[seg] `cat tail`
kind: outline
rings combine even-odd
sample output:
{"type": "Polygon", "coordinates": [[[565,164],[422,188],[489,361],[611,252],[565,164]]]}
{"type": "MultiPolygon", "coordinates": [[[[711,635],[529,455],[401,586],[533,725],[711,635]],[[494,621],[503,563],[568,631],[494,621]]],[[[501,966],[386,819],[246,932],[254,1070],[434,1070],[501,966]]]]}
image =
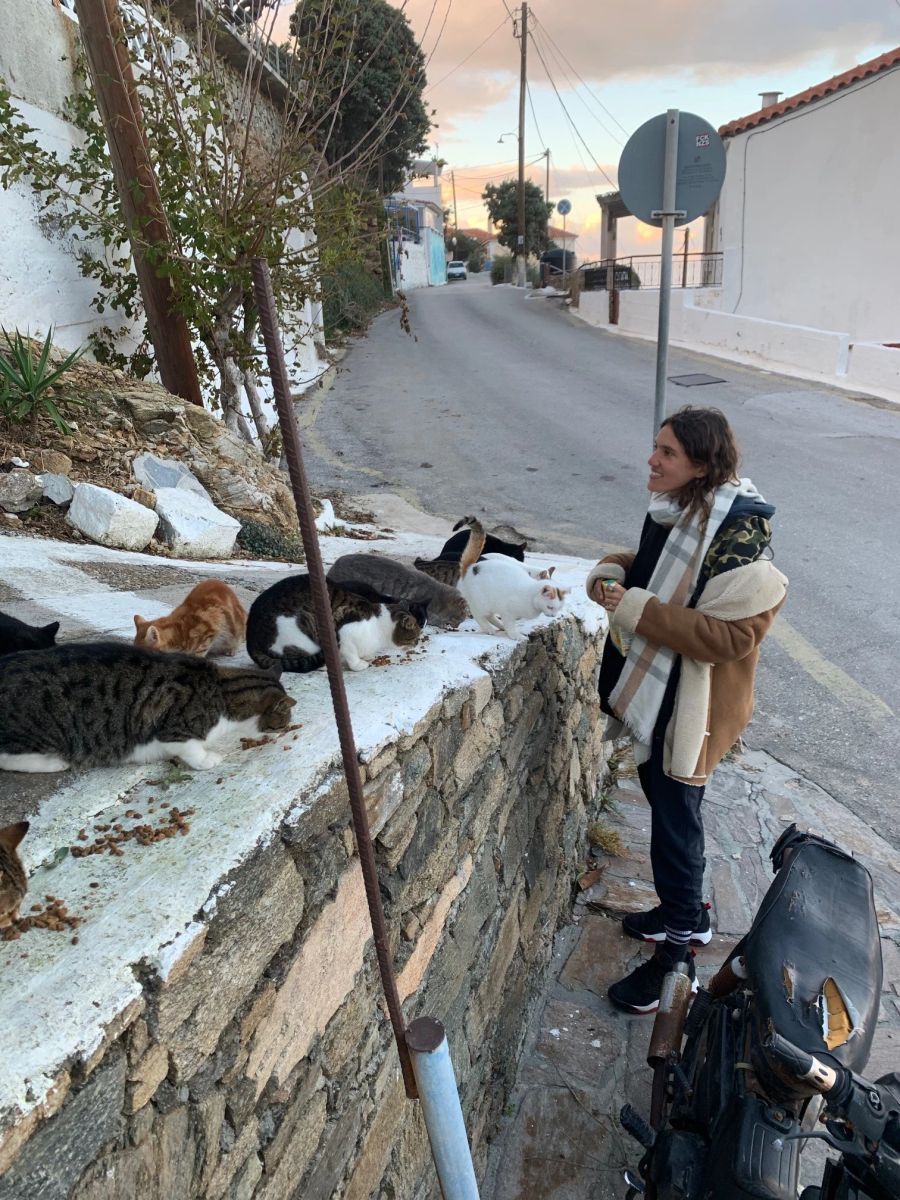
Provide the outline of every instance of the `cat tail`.
{"type": "Polygon", "coordinates": [[[325,663],[325,655],[320,651],[315,654],[308,654],[288,645],[283,651],[281,657],[281,666],[284,671],[296,673],[307,673],[320,669],[325,663]]]}
{"type": "Polygon", "coordinates": [[[472,516],[467,516],[459,521],[454,527],[454,531],[458,530],[463,527],[468,526],[470,534],[460,559],[460,579],[464,577],[469,567],[478,561],[484,549],[486,542],[486,534],[479,520],[472,516]]]}

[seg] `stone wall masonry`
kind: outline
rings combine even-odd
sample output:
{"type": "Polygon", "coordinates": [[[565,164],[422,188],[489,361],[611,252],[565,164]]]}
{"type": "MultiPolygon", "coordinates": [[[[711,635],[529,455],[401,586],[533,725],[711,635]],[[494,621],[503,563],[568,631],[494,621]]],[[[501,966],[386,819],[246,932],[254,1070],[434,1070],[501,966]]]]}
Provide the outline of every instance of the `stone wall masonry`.
{"type": "MultiPolygon", "coordinates": [[[[121,1015],[91,1052],[72,1052],[45,1103],[27,1114],[0,1113],[0,1200],[194,1200],[421,1200],[439,1195],[419,1105],[406,1099],[380,986],[344,780],[331,768],[297,798],[276,828],[228,876],[164,954],[137,967],[134,988],[121,1000],[121,1015]]],[[[479,1175],[514,1077],[523,1039],[550,957],[556,923],[571,903],[579,852],[597,795],[604,757],[598,731],[596,678],[601,636],[585,614],[535,626],[528,641],[479,654],[480,668],[441,692],[416,722],[359,749],[389,932],[406,1017],[431,1014],[445,1022],[479,1175]]],[[[145,903],[167,907],[145,878],[145,903]]],[[[68,1003],[63,989],[46,1010],[68,1003]]],[[[276,767],[289,755],[270,755],[276,767]]]]}

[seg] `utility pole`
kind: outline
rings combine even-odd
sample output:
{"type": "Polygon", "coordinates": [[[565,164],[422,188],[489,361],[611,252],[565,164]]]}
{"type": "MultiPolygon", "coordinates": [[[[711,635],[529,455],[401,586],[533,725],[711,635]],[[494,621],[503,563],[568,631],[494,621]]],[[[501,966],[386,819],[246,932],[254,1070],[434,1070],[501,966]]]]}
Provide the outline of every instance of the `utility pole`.
{"type": "Polygon", "coordinates": [[[518,166],[518,207],[517,230],[517,285],[524,288],[526,280],[526,266],[527,250],[525,232],[525,165],[525,109],[527,78],[528,3],[523,2],[521,6],[520,38],[521,42],[521,57],[518,146],[519,153],[518,166]]]}
{"type": "Polygon", "coordinates": [[[550,149],[546,148],[544,154],[546,161],[546,174],[545,197],[544,195],[545,202],[549,202],[550,170],[550,149]]]}
{"type": "Polygon", "coordinates": [[[451,177],[453,200],[454,224],[454,230],[458,233],[458,225],[457,204],[455,182],[455,172],[451,171],[451,177]]]}
{"type": "Polygon", "coordinates": [[[148,151],[138,94],[127,48],[125,33],[116,0],[76,0],[76,13],[93,86],[110,153],[116,187],[129,232],[129,238],[149,330],[162,383],[167,390],[192,403],[203,405],[187,320],[177,312],[174,289],[163,268],[171,254],[170,234],[148,151]]]}

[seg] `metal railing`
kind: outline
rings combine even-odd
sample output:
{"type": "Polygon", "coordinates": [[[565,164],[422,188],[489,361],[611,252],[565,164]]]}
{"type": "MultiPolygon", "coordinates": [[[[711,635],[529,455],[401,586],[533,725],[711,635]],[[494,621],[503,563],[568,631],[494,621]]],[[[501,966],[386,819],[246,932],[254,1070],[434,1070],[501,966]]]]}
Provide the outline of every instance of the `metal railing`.
{"type": "MultiPolygon", "coordinates": [[[[613,287],[617,290],[628,290],[659,287],[662,261],[661,255],[638,255],[609,260],[600,260],[582,265],[580,269],[583,276],[583,290],[606,290],[609,268],[613,267],[614,275],[613,287]]],[[[673,254],[672,286],[679,288],[721,287],[723,256],[721,252],[692,252],[673,254]]]]}

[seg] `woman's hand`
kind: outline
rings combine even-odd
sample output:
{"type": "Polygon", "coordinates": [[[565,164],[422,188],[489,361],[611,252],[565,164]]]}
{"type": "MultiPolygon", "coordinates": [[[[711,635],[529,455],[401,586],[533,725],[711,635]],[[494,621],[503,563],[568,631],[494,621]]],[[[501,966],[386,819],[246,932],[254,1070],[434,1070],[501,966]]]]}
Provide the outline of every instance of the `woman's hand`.
{"type": "Polygon", "coordinates": [[[597,579],[592,586],[591,597],[595,602],[599,604],[609,613],[613,613],[621,601],[626,589],[617,583],[605,582],[601,579],[597,579]]]}

